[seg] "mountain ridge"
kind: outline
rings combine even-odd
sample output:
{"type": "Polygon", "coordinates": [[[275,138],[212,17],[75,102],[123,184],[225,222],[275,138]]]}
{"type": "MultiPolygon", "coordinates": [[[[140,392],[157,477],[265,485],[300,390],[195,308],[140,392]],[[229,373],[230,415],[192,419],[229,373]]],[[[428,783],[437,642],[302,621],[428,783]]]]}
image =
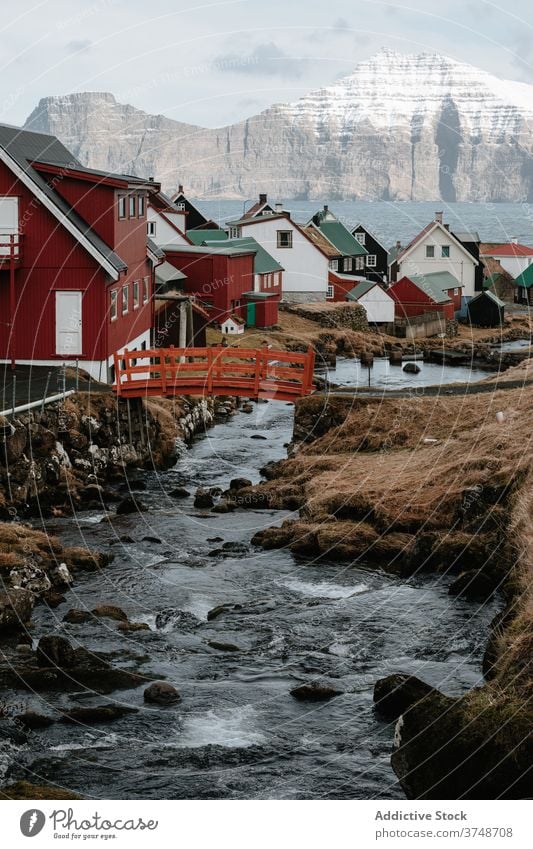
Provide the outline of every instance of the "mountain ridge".
{"type": "Polygon", "coordinates": [[[262,190],[283,198],[319,199],[521,201],[533,200],[533,107],[533,85],[500,79],[473,66],[434,53],[402,54],[385,50],[358,64],[353,72],[290,103],[278,103],[238,123],[211,129],[152,114],[119,102],[108,92],[87,92],[43,98],[24,126],[56,134],[86,166],[155,176],[171,192],[182,182],[193,196],[208,198],[250,198],[262,190]]]}

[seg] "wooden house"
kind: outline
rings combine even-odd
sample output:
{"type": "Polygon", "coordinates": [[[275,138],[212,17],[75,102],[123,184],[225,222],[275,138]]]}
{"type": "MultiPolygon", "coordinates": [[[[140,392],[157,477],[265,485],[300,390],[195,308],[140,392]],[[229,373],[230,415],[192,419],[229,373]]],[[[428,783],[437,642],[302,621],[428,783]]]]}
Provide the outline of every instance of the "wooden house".
{"type": "Polygon", "coordinates": [[[455,310],[453,297],[438,284],[434,284],[431,279],[423,278],[414,279],[414,274],[412,278],[404,276],[390,287],[387,292],[395,300],[395,318],[409,318],[433,312],[440,313],[444,319],[454,319],[455,310]]]}
{"type": "Polygon", "coordinates": [[[480,248],[480,254],[483,259],[490,257],[498,261],[503,268],[515,279],[528,269],[533,262],[533,248],[519,243],[514,240],[509,243],[501,244],[483,243],[480,248]]]}
{"type": "Polygon", "coordinates": [[[364,247],[367,252],[365,259],[365,273],[368,278],[383,282],[388,280],[389,253],[387,249],[370,230],[361,224],[358,224],[351,232],[355,239],[364,247]]]}
{"type": "Polygon", "coordinates": [[[472,324],[481,327],[493,327],[502,326],[504,322],[505,303],[496,296],[493,292],[486,290],[478,294],[468,302],[468,318],[472,324]]]}
{"type": "Polygon", "coordinates": [[[356,284],[346,296],[346,301],[355,302],[363,306],[366,312],[369,324],[382,324],[394,322],[396,305],[394,297],[377,282],[369,280],[362,280],[356,284]]]}
{"type": "Polygon", "coordinates": [[[366,249],[361,243],[326,205],[310,219],[305,228],[309,235],[322,245],[326,244],[329,249],[329,267],[331,271],[349,275],[360,276],[364,275],[368,253],[366,249]]]}

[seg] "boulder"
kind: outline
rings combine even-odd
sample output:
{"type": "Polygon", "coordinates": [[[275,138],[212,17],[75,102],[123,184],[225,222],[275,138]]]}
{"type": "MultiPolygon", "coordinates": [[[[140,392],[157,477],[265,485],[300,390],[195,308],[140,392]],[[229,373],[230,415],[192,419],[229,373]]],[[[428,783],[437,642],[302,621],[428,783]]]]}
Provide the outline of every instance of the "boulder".
{"type": "Polygon", "coordinates": [[[162,540],[160,538],[153,536],[147,535],[149,536],[143,536],[141,541],[147,542],[155,544],[162,544],[162,540]]]}
{"type": "Polygon", "coordinates": [[[236,491],[246,487],[250,487],[253,485],[251,480],[242,477],[231,479],[229,489],[236,491]]]}
{"type": "Polygon", "coordinates": [[[70,624],[82,624],[90,621],[94,618],[91,612],[84,610],[72,608],[67,611],[67,612],[63,618],[63,621],[70,624]]]}
{"type": "Polygon", "coordinates": [[[0,633],[23,628],[30,620],[35,601],[35,597],[29,589],[11,589],[4,592],[0,592],[0,633]]]}
{"type": "Polygon", "coordinates": [[[434,688],[414,676],[403,674],[393,674],[377,681],[375,685],[373,698],[376,710],[387,719],[396,719],[413,705],[420,701],[428,695],[435,692],[434,688]]]}
{"type": "Polygon", "coordinates": [[[462,597],[468,600],[479,601],[485,601],[493,595],[495,589],[495,585],[494,577],[481,570],[471,570],[460,573],[449,587],[449,594],[462,597]]]}
{"type": "Polygon", "coordinates": [[[14,717],[15,721],[26,729],[29,730],[34,730],[48,727],[54,723],[55,721],[54,717],[43,715],[31,710],[27,710],[27,711],[14,717]]]}
{"type": "Polygon", "coordinates": [[[117,504],[116,511],[116,515],[127,515],[146,511],[147,507],[139,500],[130,496],[123,499],[117,504]]]}
{"type": "Polygon", "coordinates": [[[259,434],[253,434],[249,437],[252,439],[259,440],[267,440],[267,437],[263,435],[259,434]]]}
{"type": "Polygon", "coordinates": [[[199,487],[196,492],[194,502],[194,507],[201,509],[211,509],[214,505],[214,499],[211,493],[207,489],[199,487]]]}
{"type": "Polygon", "coordinates": [[[42,667],[57,667],[63,669],[68,669],[74,666],[76,662],[76,651],[66,638],[56,635],[47,635],[40,638],[37,649],[36,657],[38,665],[42,667]]]}
{"type": "Polygon", "coordinates": [[[144,700],[149,703],[164,705],[174,704],[180,702],[181,698],[177,690],[171,685],[165,682],[154,682],[147,687],[144,692],[144,700]]]}
{"type": "Polygon", "coordinates": [[[126,715],[138,712],[136,708],[111,703],[90,707],[74,708],[63,713],[61,717],[60,721],[64,723],[78,723],[84,725],[112,721],[121,718],[126,715]]]}
{"type": "Polygon", "coordinates": [[[241,411],[245,413],[249,414],[253,413],[254,409],[254,408],[253,404],[249,403],[244,403],[241,408],[241,411]]]}
{"type": "Polygon", "coordinates": [[[184,487],[176,487],[168,492],[169,497],[178,499],[185,498],[190,496],[190,492],[184,487]]]}
{"type": "Polygon", "coordinates": [[[127,622],[120,622],[117,627],[117,630],[124,632],[150,631],[150,628],[147,623],[137,622],[127,622]]]}
{"type": "Polygon", "coordinates": [[[234,644],[221,641],[209,640],[207,644],[210,647],[218,651],[227,652],[238,652],[242,650],[234,644]]]}
{"type": "Polygon", "coordinates": [[[9,577],[13,587],[18,588],[25,588],[37,595],[47,592],[52,586],[50,579],[44,570],[28,562],[24,565],[18,566],[11,570],[9,577]]]}
{"type": "Polygon", "coordinates": [[[421,370],[419,366],[414,362],[409,362],[403,365],[403,371],[407,373],[416,374],[420,373],[421,370]]]}
{"type": "Polygon", "coordinates": [[[128,622],[128,615],[123,611],[123,609],[115,605],[109,604],[103,604],[98,606],[91,611],[94,616],[102,618],[109,618],[117,621],[128,622]]]}
{"type": "Polygon", "coordinates": [[[290,694],[296,699],[300,701],[310,701],[312,702],[328,700],[343,693],[343,692],[329,685],[316,682],[308,682],[291,689],[290,694]]]}

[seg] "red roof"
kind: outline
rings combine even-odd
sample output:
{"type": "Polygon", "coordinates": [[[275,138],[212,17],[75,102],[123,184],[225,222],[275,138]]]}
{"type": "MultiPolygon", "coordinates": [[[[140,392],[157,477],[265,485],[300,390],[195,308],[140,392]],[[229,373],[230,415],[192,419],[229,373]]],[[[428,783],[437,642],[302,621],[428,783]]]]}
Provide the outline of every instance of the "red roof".
{"type": "Polygon", "coordinates": [[[528,246],[523,245],[516,243],[507,243],[507,244],[484,246],[481,253],[484,256],[524,257],[533,256],[533,248],[528,246]]]}

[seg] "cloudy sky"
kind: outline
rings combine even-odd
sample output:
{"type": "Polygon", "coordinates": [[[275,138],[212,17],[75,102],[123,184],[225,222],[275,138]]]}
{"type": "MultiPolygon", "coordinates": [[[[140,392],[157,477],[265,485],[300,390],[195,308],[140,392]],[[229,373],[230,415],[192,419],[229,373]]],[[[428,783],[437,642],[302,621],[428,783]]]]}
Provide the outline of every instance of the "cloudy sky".
{"type": "Polygon", "coordinates": [[[2,7],[0,50],[0,121],[21,124],[42,97],[86,90],[112,92],[119,100],[154,113],[205,126],[221,126],[253,114],[276,102],[296,99],[304,93],[349,73],[358,62],[385,46],[405,53],[433,50],[476,65],[503,77],[533,83],[533,16],[529,0],[505,0],[505,5],[481,0],[444,0],[431,6],[424,0],[389,2],[374,0],[151,0],[22,0],[2,7]]]}

